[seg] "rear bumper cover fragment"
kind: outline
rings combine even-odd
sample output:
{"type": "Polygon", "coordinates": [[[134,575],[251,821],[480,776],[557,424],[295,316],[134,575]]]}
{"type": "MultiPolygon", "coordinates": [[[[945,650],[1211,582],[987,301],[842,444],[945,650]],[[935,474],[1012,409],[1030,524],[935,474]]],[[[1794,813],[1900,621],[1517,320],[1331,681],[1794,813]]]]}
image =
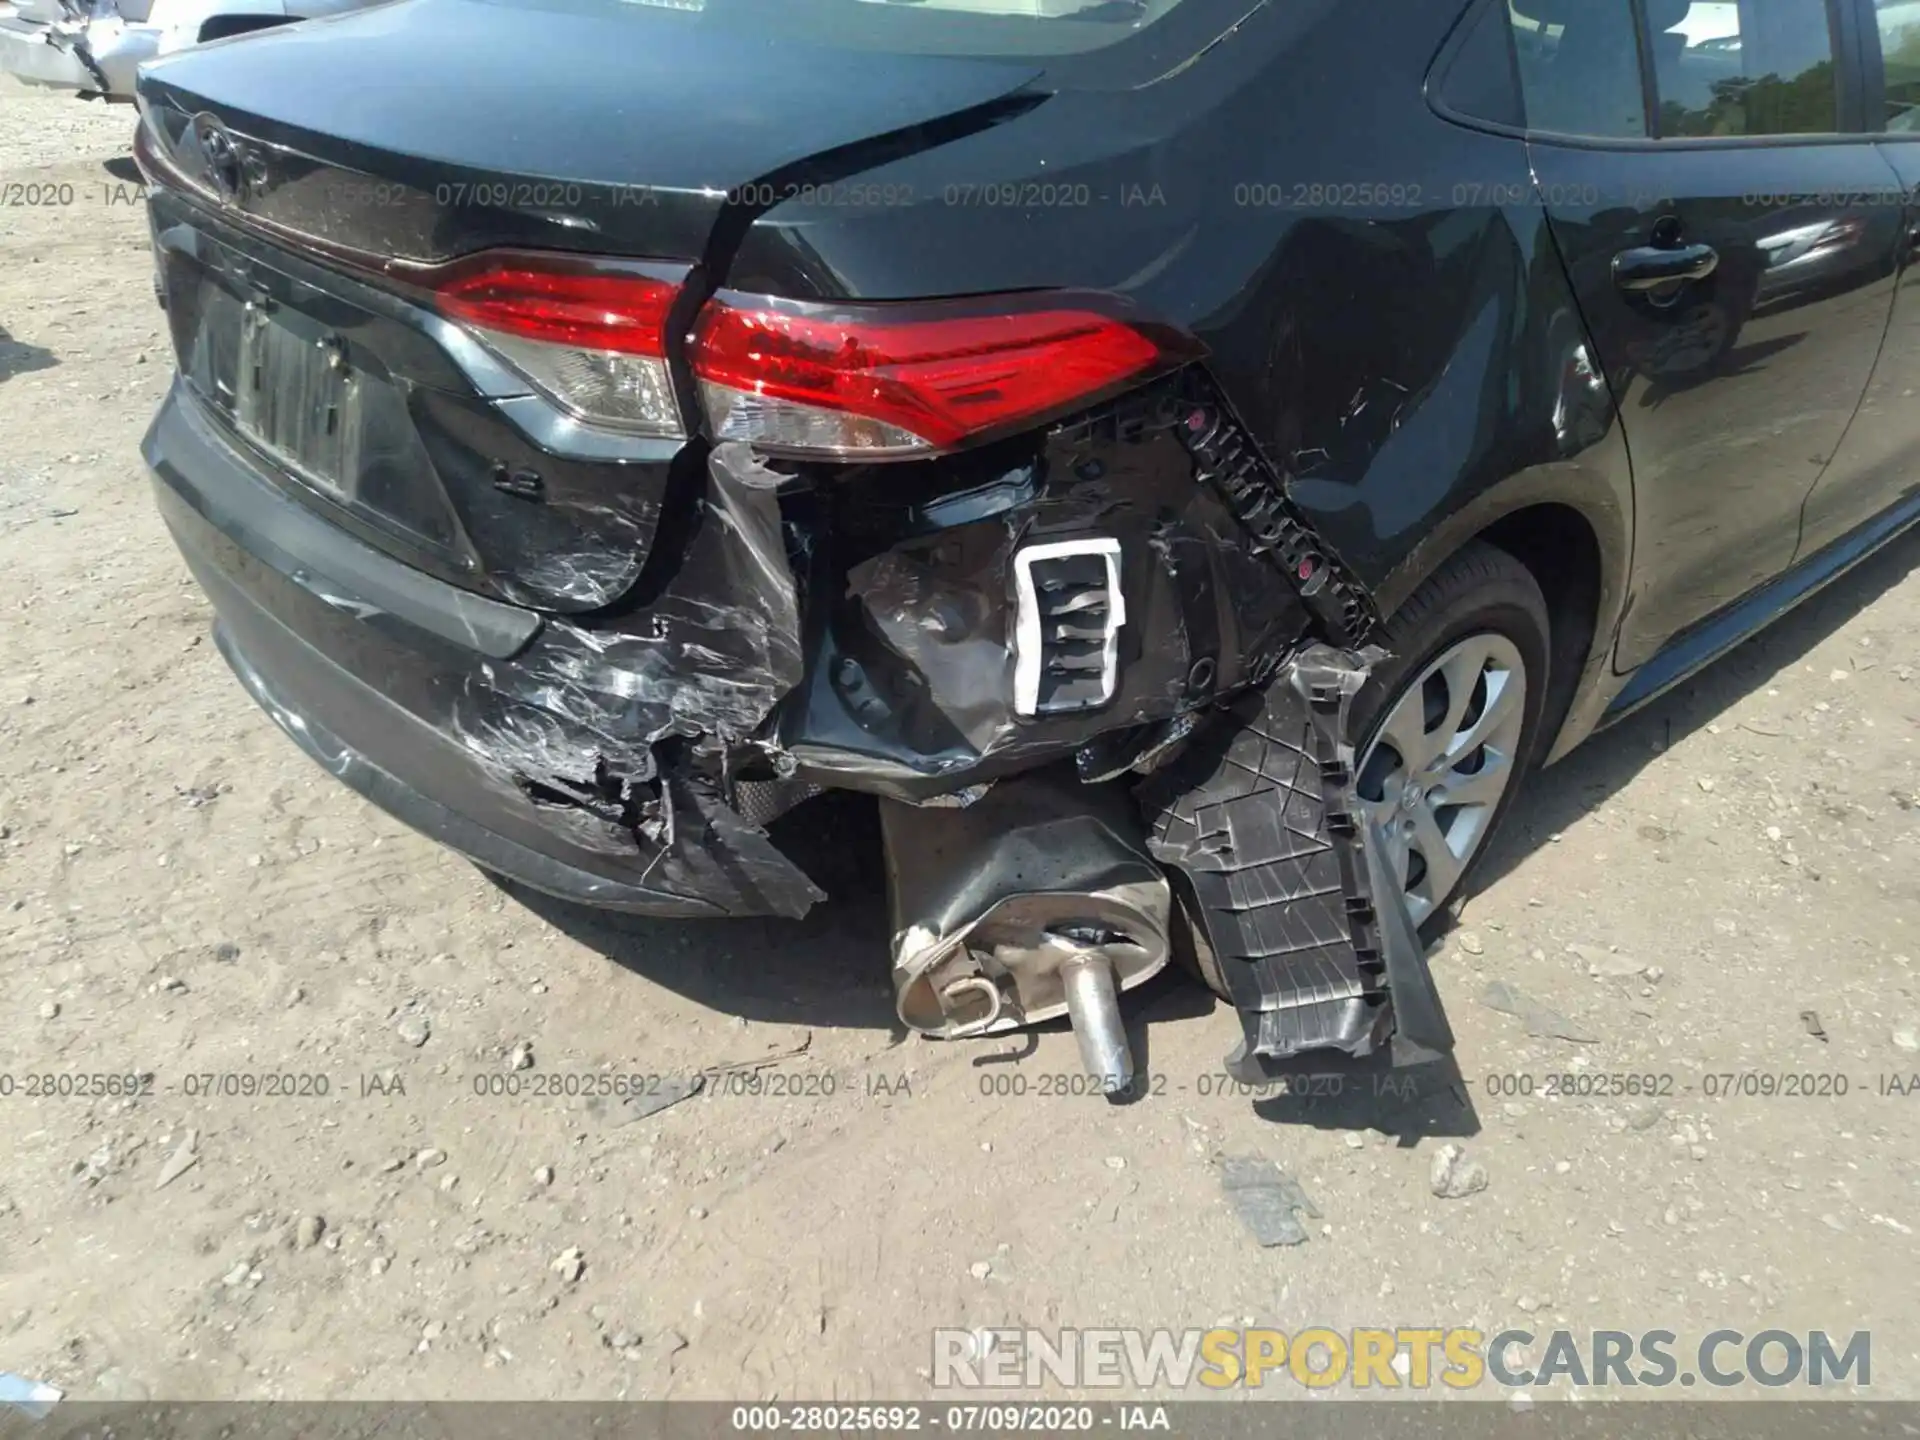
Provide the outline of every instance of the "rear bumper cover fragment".
{"type": "Polygon", "coordinates": [[[344,782],[411,825],[490,869],[543,891],[604,908],[668,916],[800,915],[823,894],[724,798],[726,775],[701,747],[746,738],[800,676],[797,605],[781,546],[777,504],[748,452],[726,448],[713,455],[699,529],[680,575],[651,608],[599,632],[473,595],[402,567],[285,494],[184,389],[176,385],[144,442],[162,514],[217,613],[221,649],[258,702],[303,750],[344,782]]]}
{"type": "Polygon", "coordinates": [[[1244,1020],[1246,1041],[1230,1063],[1255,1074],[1321,1049],[1361,1059],[1380,1054],[1397,1035],[1408,1063],[1453,1046],[1403,895],[1378,857],[1378,846],[1362,833],[1347,726],[1349,708],[1380,652],[1351,653],[1316,644],[1290,659],[1266,690],[1241,697],[1177,759],[1142,782],[1136,793],[1150,824],[1149,848],[1156,858],[1183,877],[1182,896],[1195,937],[1244,1020]]]}

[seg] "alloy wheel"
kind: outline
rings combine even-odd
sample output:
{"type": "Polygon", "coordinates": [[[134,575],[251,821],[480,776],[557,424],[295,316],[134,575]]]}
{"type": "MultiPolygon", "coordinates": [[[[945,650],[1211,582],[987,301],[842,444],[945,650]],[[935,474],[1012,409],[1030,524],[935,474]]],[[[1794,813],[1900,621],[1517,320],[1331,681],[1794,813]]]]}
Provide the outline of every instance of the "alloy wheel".
{"type": "Polygon", "coordinates": [[[1358,793],[1368,820],[1378,827],[1417,926],[1446,904],[1489,833],[1499,805],[1514,778],[1526,714],[1527,667],[1516,645],[1503,635],[1485,631],[1457,641],[1429,663],[1392,704],[1365,751],[1358,772],[1358,793]]]}

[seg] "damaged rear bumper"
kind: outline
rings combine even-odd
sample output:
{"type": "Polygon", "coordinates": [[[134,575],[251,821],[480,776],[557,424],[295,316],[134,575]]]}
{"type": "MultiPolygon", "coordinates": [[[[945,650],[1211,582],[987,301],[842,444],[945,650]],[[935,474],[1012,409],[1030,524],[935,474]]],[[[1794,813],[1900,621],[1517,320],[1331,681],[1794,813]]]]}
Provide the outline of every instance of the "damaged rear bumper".
{"type": "Polygon", "coordinates": [[[1175,395],[1154,424],[1062,427],[1012,496],[971,497],[957,517],[910,513],[901,539],[856,558],[826,548],[860,543],[860,483],[807,492],[736,444],[710,453],[697,515],[668,580],[642,603],[582,619],[533,610],[451,585],[362,542],[263,461],[178,381],[144,442],[164,518],[217,611],[220,650],[259,703],[306,753],[371,801],[486,868],[548,893],[602,908],[678,917],[802,914],[824,894],[753,822],[822,787],[864,788],[882,797],[894,915],[894,980],[902,1023],[931,1035],[980,1034],[1070,1013],[1090,1070],[1119,1087],[1132,1073],[1116,997],[1162,968],[1184,926],[1247,1025],[1234,1066],[1250,1078],[1312,1051],[1414,1063],[1452,1046],[1409,914],[1357,824],[1346,710],[1376,656],[1324,644],[1367,624],[1350,589],[1309,583],[1327,569],[1214,415],[1175,395]],[[1033,557],[1064,556],[1082,568],[1045,577],[1057,596],[1095,587],[1112,624],[1045,660],[1087,694],[1058,690],[1057,713],[1021,715],[1018,631],[1093,634],[1084,610],[1022,624],[1033,557]],[[789,528],[782,500],[812,524],[789,528]]]}
{"type": "MultiPolygon", "coordinates": [[[[760,604],[726,608],[669,590],[654,608],[693,624],[705,609],[714,649],[703,661],[667,653],[644,634],[600,635],[445,584],[369,547],[272,484],[178,383],[144,441],[163,517],[216,610],[220,649],[258,702],[305,752],[366,798],[486,868],[549,893],[600,907],[665,916],[801,915],[822,893],[694,772],[654,763],[648,747],[619,742],[581,719],[618,717],[639,734],[750,731],[799,675],[791,585],[754,591],[760,604]]],[[[731,577],[779,558],[773,500],[718,481],[693,555],[703,572],[731,577]]]]}

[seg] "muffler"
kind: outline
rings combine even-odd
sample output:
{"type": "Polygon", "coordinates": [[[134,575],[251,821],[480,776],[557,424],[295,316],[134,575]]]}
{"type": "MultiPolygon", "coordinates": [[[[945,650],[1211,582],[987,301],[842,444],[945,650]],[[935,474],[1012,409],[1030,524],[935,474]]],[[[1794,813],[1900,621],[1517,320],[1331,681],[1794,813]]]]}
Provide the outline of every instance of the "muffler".
{"type": "Polygon", "coordinates": [[[966,809],[915,806],[881,800],[893,932],[892,959],[897,1011],[904,1025],[929,1035],[948,1039],[1002,1032],[1069,1014],[1087,1072],[1115,1091],[1130,1083],[1134,1070],[1117,997],[1163,969],[1169,956],[1170,887],[1145,845],[1143,829],[1127,794],[1116,786],[1084,786],[1067,774],[1040,772],[1000,781],[966,809]]]}

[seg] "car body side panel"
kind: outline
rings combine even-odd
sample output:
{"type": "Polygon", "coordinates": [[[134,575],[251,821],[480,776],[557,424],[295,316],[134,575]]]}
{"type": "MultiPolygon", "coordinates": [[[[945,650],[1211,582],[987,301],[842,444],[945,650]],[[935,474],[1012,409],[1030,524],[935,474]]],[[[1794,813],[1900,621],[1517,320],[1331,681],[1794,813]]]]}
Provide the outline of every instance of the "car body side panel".
{"type": "Polygon", "coordinates": [[[1893,177],[1869,143],[1836,141],[1778,146],[1614,148],[1535,143],[1535,168],[1548,194],[1556,235],[1624,422],[1633,457],[1641,536],[1629,614],[1620,638],[1617,666],[1625,671],[1647,660],[1678,632],[1734,602],[1790,565],[1798,545],[1801,507],[1817,479],[1835,459],[1872,370],[1890,301],[1900,207],[1886,203],[1893,177]],[[1719,268],[1670,294],[1628,295],[1615,282],[1617,256],[1685,245],[1712,246],[1719,268]]]}
{"type": "Polygon", "coordinates": [[[728,268],[727,286],[814,297],[883,299],[1077,285],[1125,292],[1146,312],[1191,329],[1211,347],[1210,367],[1254,436],[1358,576],[1391,598],[1413,586],[1395,575],[1439,517],[1506,475],[1567,458],[1565,442],[1547,439],[1560,385],[1547,353],[1567,341],[1563,283],[1542,246],[1524,143],[1447,124],[1425,105],[1421,80],[1453,21],[1454,9],[1396,0],[1373,26],[1352,27],[1340,6],[1310,4],[1267,7],[1185,72],[1126,95],[1059,93],[1024,120],[862,175],[856,191],[781,205],[757,221],[728,268]],[[1529,438],[1509,454],[1483,454],[1502,425],[1529,438]],[[1385,444],[1432,402],[1435,418],[1400,445],[1385,444]],[[1378,78],[1362,90],[1349,84],[1355,73],[1378,78]]]}
{"type": "Polygon", "coordinates": [[[1868,390],[1831,467],[1805,501],[1799,557],[1807,557],[1920,490],[1920,299],[1920,141],[1890,138],[1877,147],[1899,177],[1904,201],[1899,221],[1901,271],[1892,309],[1868,390]]]}
{"type": "Polygon", "coordinates": [[[1059,92],[1022,120],[866,173],[833,193],[779,205],[753,224],[726,271],[729,287],[821,298],[885,299],[1079,285],[1124,292],[1146,312],[1188,328],[1210,347],[1208,365],[1302,516],[1387,612],[1476,531],[1528,504],[1574,507],[1594,530],[1607,574],[1599,634],[1609,636],[1631,556],[1631,479],[1613,408],[1584,349],[1585,335],[1538,205],[1524,141],[1453,125],[1427,107],[1421,84],[1457,12],[1398,0],[1373,25],[1354,27],[1339,7],[1312,3],[1264,8],[1188,69],[1134,93],[1059,92]]]}

